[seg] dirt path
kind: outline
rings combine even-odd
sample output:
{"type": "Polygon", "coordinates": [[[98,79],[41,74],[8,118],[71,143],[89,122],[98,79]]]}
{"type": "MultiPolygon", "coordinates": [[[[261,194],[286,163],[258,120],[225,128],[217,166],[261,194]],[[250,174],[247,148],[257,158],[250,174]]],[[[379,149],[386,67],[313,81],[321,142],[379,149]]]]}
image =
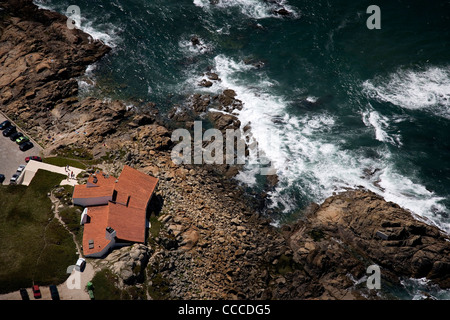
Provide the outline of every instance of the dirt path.
{"type": "Polygon", "coordinates": [[[76,238],[75,234],[71,232],[69,228],[67,227],[59,214],[59,207],[61,204],[60,200],[56,197],[54,196],[53,191],[50,193],[50,197],[49,197],[52,202],[54,206],[54,211],[55,217],[72,236],[74,242],[77,248],[78,254],[79,252],[81,256],[81,248],[76,240],[76,238]]]}

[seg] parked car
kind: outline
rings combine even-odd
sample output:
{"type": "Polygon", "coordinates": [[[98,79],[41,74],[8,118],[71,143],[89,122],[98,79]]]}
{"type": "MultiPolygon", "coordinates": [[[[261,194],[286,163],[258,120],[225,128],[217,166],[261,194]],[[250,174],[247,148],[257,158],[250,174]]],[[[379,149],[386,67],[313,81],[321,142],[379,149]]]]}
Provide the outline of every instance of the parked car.
{"type": "Polygon", "coordinates": [[[24,288],[20,288],[20,294],[22,298],[22,300],[30,300],[29,297],[27,290],[24,288]]]}
{"type": "Polygon", "coordinates": [[[88,290],[88,293],[91,300],[95,300],[95,298],[93,290],[88,290]]]}
{"type": "Polygon", "coordinates": [[[9,137],[12,134],[16,132],[17,132],[17,130],[15,126],[12,125],[10,126],[4,130],[3,129],[3,134],[5,137],[9,137]]]}
{"type": "Polygon", "coordinates": [[[5,178],[6,177],[2,174],[0,174],[0,184],[2,184],[4,182],[5,178]]]}
{"type": "Polygon", "coordinates": [[[79,258],[76,263],[75,268],[78,271],[83,272],[84,269],[86,265],[86,260],[83,258],[79,258]]]}
{"type": "Polygon", "coordinates": [[[11,126],[11,122],[7,120],[3,121],[0,125],[0,130],[3,130],[11,126]]]}
{"type": "Polygon", "coordinates": [[[94,294],[94,288],[93,283],[89,281],[86,286],[86,288],[88,292],[90,299],[93,300],[95,299],[94,294]]]}
{"type": "Polygon", "coordinates": [[[42,162],[42,158],[38,156],[29,156],[31,157],[27,157],[26,156],[25,161],[27,164],[30,160],[39,161],[37,162],[42,162]]]}
{"type": "Polygon", "coordinates": [[[52,300],[60,300],[59,294],[56,286],[54,285],[50,285],[49,289],[50,289],[51,296],[52,300]]]}
{"type": "Polygon", "coordinates": [[[37,299],[41,298],[41,293],[38,285],[33,285],[32,288],[33,294],[35,299],[37,299]]]}
{"type": "Polygon", "coordinates": [[[26,166],[24,165],[20,165],[17,170],[16,173],[19,173],[19,176],[21,172],[22,173],[26,166]]]}
{"type": "Polygon", "coordinates": [[[20,145],[19,148],[22,151],[26,151],[32,148],[33,148],[34,145],[29,141],[27,142],[26,142],[20,145]]]}
{"type": "Polygon", "coordinates": [[[30,141],[28,137],[24,136],[19,137],[17,140],[16,138],[16,143],[19,145],[24,144],[22,143],[28,142],[30,141]]]}
{"type": "Polygon", "coordinates": [[[10,180],[10,184],[17,184],[17,181],[20,175],[21,174],[16,172],[15,175],[14,173],[10,180]]]}
{"type": "Polygon", "coordinates": [[[11,141],[16,141],[19,137],[23,136],[23,133],[20,132],[16,132],[12,134],[11,135],[10,137],[11,141]]]}

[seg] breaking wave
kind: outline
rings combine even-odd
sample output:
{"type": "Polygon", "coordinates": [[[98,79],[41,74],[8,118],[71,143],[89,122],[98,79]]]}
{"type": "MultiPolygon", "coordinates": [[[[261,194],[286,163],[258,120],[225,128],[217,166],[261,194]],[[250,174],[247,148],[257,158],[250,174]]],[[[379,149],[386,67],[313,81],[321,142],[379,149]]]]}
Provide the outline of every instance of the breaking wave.
{"type": "MultiPolygon", "coordinates": [[[[279,181],[276,187],[268,193],[272,203],[270,207],[280,209],[287,214],[299,209],[299,196],[320,203],[335,192],[345,191],[349,188],[363,187],[382,196],[388,201],[392,201],[445,231],[450,233],[450,225],[443,220],[439,212],[447,212],[447,208],[440,203],[445,199],[431,192],[415,178],[402,175],[397,171],[390,150],[383,143],[376,151],[376,156],[372,157],[364,154],[361,149],[351,150],[345,148],[345,139],[336,136],[335,131],[339,118],[326,112],[307,112],[302,115],[294,115],[288,111],[289,100],[275,92],[277,85],[254,66],[233,59],[224,55],[218,55],[214,58],[213,71],[218,74],[221,80],[214,83],[211,87],[202,89],[206,92],[215,93],[225,89],[233,89],[237,94],[236,98],[243,102],[243,108],[236,113],[243,127],[250,123],[251,129],[250,143],[254,138],[258,144],[258,148],[269,159],[276,170],[279,181]]],[[[362,113],[362,120],[367,127],[374,129],[376,140],[399,147],[401,143],[401,135],[388,133],[390,119],[372,109],[362,113]]],[[[261,167],[255,154],[250,154],[247,165],[236,179],[249,186],[257,185],[261,167]]],[[[189,80],[192,89],[201,81],[202,76],[195,76],[189,80]]],[[[306,95],[305,100],[313,104],[319,98],[306,95]]]]}
{"type": "Polygon", "coordinates": [[[388,102],[399,107],[414,110],[423,110],[445,118],[450,120],[450,67],[428,67],[427,69],[421,70],[400,69],[396,72],[385,77],[379,76],[372,80],[368,80],[363,83],[364,91],[368,97],[377,100],[384,102],[388,102]]]}
{"type": "Polygon", "coordinates": [[[267,2],[263,1],[255,0],[218,0],[213,2],[213,3],[209,0],[194,0],[193,3],[197,6],[209,11],[216,9],[223,9],[238,8],[242,14],[251,18],[256,19],[261,19],[275,17],[282,17],[276,13],[277,10],[284,9],[290,12],[290,16],[296,18],[300,16],[299,12],[285,1],[284,0],[267,2]]]}

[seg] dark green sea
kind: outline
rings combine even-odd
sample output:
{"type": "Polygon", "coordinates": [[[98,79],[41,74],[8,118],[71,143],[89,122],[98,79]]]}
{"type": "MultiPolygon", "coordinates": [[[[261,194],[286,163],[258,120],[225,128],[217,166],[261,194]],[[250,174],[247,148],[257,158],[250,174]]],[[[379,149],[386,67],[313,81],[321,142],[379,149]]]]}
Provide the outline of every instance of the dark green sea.
{"type": "MultiPolygon", "coordinates": [[[[245,107],[237,114],[243,126],[250,122],[253,136],[276,169],[279,179],[277,187],[269,193],[269,206],[275,221],[282,222],[291,219],[297,211],[313,201],[319,203],[335,192],[362,186],[411,211],[420,219],[425,219],[450,234],[450,1],[341,1],[279,0],[291,14],[281,17],[273,12],[281,7],[272,1],[254,0],[220,0],[214,5],[208,0],[78,0],[76,4],[81,8],[81,29],[114,48],[109,55],[88,69],[85,76],[79,79],[81,95],[93,94],[108,99],[124,99],[132,107],[147,102],[155,102],[161,111],[166,112],[194,92],[217,93],[228,88],[234,90],[245,107]],[[381,29],[368,30],[366,22],[370,15],[365,11],[370,4],[379,5],[381,12],[381,29]],[[209,88],[200,88],[198,84],[210,68],[222,79],[209,88]],[[189,41],[196,35],[201,43],[195,46],[189,41]]],[[[405,279],[404,287],[396,295],[410,299],[422,298],[421,289],[430,292],[437,298],[449,298],[449,292],[427,288],[421,279],[405,279]]],[[[258,165],[250,161],[237,179],[249,188],[259,190],[263,181],[258,165]]],[[[40,6],[64,13],[70,3],[60,0],[35,0],[40,6]]]]}

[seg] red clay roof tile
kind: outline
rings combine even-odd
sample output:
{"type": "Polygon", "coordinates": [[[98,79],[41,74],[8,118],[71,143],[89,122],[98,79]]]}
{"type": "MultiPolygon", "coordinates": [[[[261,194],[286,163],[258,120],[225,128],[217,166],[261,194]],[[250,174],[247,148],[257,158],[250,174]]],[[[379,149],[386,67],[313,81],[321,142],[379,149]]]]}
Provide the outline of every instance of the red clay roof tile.
{"type": "MultiPolygon", "coordinates": [[[[105,237],[105,228],[112,227],[116,232],[117,238],[125,241],[145,243],[146,222],[147,206],[158,183],[158,179],[143,173],[128,166],[124,166],[123,170],[117,182],[115,177],[106,178],[103,174],[97,174],[96,186],[89,187],[85,185],[75,187],[74,198],[81,197],[99,197],[105,195],[111,195],[115,194],[113,201],[103,206],[91,207],[87,210],[91,221],[85,224],[83,238],[83,248],[85,255],[87,255],[101,251],[109,242],[105,237]],[[89,240],[94,240],[94,248],[89,250],[89,240]]],[[[92,185],[95,179],[91,176],[88,180],[88,185],[92,185]]]]}

